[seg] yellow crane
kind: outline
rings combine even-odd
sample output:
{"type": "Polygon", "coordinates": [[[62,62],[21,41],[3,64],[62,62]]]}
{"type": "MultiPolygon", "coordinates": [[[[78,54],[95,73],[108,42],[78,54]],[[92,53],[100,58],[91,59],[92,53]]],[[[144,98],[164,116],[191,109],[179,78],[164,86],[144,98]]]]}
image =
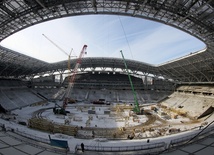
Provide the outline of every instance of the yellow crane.
{"type": "MultiPolygon", "coordinates": [[[[79,68],[81,64],[82,59],[84,55],[85,53],[86,55],[86,51],[87,45],[84,45],[77,60],[75,67],[73,71],[73,73],[70,77],[69,75],[68,82],[68,87],[65,93],[63,102],[63,106],[61,108],[59,113],[64,114],[66,114],[65,109],[69,101],[74,100],[70,98],[70,93],[73,88],[75,80],[75,78],[77,71],[79,68]]],[[[66,52],[61,48],[45,35],[43,33],[42,35],[54,45],[61,51],[68,56],[68,68],[69,72],[71,72],[70,63],[71,56],[72,50],[71,51],[69,55],[67,52],[66,52]]]]}
{"type": "Polygon", "coordinates": [[[62,109],[64,114],[65,110],[65,109],[69,101],[70,102],[72,101],[73,103],[73,99],[71,98],[70,97],[71,90],[72,90],[74,85],[75,79],[77,72],[77,71],[79,68],[81,64],[83,56],[84,56],[85,53],[86,55],[86,51],[87,45],[84,45],[76,62],[76,64],[73,70],[73,73],[69,79],[68,88],[67,86],[66,92],[64,97],[63,106],[63,108],[62,109]]]}
{"type": "Polygon", "coordinates": [[[70,53],[69,54],[66,52],[55,43],[44,34],[42,34],[44,37],[54,45],[56,46],[54,47],[56,47],[66,55],[68,56],[68,62],[67,67],[70,74],[71,69],[70,64],[71,58],[71,54],[73,50],[73,48],[72,48],[70,53]]]}
{"type": "MultiPolygon", "coordinates": [[[[67,67],[69,72],[68,81],[70,81],[71,67],[70,68],[71,54],[73,49],[71,49],[70,55],[61,48],[54,42],[46,36],[47,35],[41,34],[49,41],[62,52],[66,55],[68,56],[68,60],[67,67]]],[[[65,110],[66,106],[64,105],[67,105],[68,99],[65,100],[64,98],[63,105],[62,107],[57,104],[56,104],[55,103],[55,108],[53,108],[54,113],[62,114],[66,115],[66,111],[65,110]],[[57,105],[59,107],[61,108],[59,109],[57,109],[56,106],[57,105]]]]}

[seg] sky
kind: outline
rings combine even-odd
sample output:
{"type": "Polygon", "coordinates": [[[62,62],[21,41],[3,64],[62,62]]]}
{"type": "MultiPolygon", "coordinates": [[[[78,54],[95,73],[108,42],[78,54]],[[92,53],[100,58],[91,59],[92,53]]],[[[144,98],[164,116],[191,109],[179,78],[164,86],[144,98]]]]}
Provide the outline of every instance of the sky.
{"type": "Polygon", "coordinates": [[[135,60],[156,65],[178,58],[203,49],[206,47],[205,44],[196,38],[184,32],[164,24],[148,20],[138,18],[114,15],[86,15],[82,16],[68,17],[45,22],[29,27],[14,34],[3,40],[0,45],[24,54],[50,63],[62,61],[68,59],[68,56],[63,52],[58,49],[58,48],[42,35],[43,34],[51,40],[68,54],[72,51],[72,58],[78,57],[82,48],[86,43],[87,47],[87,55],[84,57],[107,57],[122,58],[120,51],[122,50],[124,55],[125,59],[135,60]]]}

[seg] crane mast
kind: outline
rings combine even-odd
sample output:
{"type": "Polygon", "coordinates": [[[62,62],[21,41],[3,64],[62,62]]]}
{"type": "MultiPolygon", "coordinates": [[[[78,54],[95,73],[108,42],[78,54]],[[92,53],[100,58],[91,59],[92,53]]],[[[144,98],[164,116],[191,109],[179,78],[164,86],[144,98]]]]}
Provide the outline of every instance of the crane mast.
{"type": "MultiPolygon", "coordinates": [[[[71,100],[70,95],[71,91],[73,88],[75,80],[76,75],[79,68],[81,64],[82,59],[84,55],[86,52],[87,45],[84,45],[77,60],[76,64],[73,70],[73,74],[68,79],[68,86],[64,95],[63,106],[62,106],[60,111],[62,111],[59,113],[65,114],[65,109],[69,101],[71,100]]],[[[47,35],[41,34],[48,40],[61,51],[68,56],[68,62],[67,66],[70,73],[71,68],[70,67],[70,63],[71,53],[73,49],[72,48],[70,54],[69,54],[66,52],[50,39],[46,36],[47,35]]]]}
{"type": "Polygon", "coordinates": [[[132,90],[134,97],[135,105],[135,109],[134,107],[133,111],[138,114],[140,113],[140,110],[138,102],[136,95],[136,92],[135,92],[133,84],[131,78],[130,74],[128,70],[128,69],[124,56],[122,52],[122,50],[120,51],[122,56],[125,67],[128,74],[128,76],[132,90]]]}
{"type": "Polygon", "coordinates": [[[70,79],[69,80],[68,87],[66,91],[64,100],[63,104],[63,108],[65,109],[68,103],[68,101],[70,98],[70,93],[73,88],[75,80],[76,75],[79,68],[81,64],[82,59],[84,55],[86,52],[87,45],[84,45],[77,60],[76,64],[74,68],[73,73],[70,79]]]}

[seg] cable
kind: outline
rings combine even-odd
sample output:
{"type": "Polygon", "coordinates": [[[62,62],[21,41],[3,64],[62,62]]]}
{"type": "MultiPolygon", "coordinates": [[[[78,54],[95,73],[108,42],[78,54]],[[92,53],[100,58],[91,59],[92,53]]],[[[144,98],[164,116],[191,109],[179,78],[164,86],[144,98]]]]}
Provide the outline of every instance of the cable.
{"type": "Polygon", "coordinates": [[[123,26],[122,22],[120,18],[120,16],[118,16],[118,17],[120,21],[121,26],[123,30],[126,40],[127,44],[128,44],[129,50],[131,54],[132,60],[133,58],[133,57],[131,49],[126,35],[125,30],[123,26]]]}
{"type": "MultiPolygon", "coordinates": [[[[214,121],[211,122],[197,134],[185,143],[182,145],[187,145],[188,144],[194,139],[197,137],[206,129],[212,124],[214,123],[214,121]]],[[[170,149],[168,148],[166,148],[166,149],[160,152],[159,154],[161,154],[170,149]]]]}
{"type": "Polygon", "coordinates": [[[206,129],[213,123],[214,123],[214,121],[211,122],[204,128],[197,134],[192,138],[188,141],[185,143],[187,144],[198,136],[206,129]]]}

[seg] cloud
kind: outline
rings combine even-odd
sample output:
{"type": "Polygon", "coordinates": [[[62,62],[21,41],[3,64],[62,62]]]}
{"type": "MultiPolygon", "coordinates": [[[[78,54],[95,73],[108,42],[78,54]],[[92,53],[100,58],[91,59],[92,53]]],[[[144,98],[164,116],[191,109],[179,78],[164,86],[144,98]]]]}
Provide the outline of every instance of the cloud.
{"type": "Polygon", "coordinates": [[[167,27],[163,25],[163,26],[156,28],[155,31],[147,31],[150,33],[144,32],[148,35],[141,35],[136,38],[129,43],[130,45],[131,51],[128,49],[127,45],[122,47],[124,50],[126,55],[130,58],[131,54],[130,55],[131,52],[133,56],[135,60],[137,60],[145,62],[154,64],[158,64],[169,60],[173,58],[173,59],[187,54],[188,53],[195,51],[198,49],[202,49],[205,45],[200,41],[188,35],[173,28],[167,27]]]}
{"type": "Polygon", "coordinates": [[[121,58],[120,50],[122,50],[126,59],[132,59],[154,64],[158,64],[184,55],[187,53],[193,52],[198,49],[203,48],[204,44],[196,39],[174,28],[158,23],[151,21],[136,18],[105,15],[96,16],[88,15],[87,16],[69,17],[55,20],[43,23],[30,27],[15,34],[2,41],[1,45],[5,46],[14,50],[47,62],[54,62],[66,60],[67,56],[45,38],[42,34],[44,34],[54,42],[61,48],[69,54],[73,47],[73,55],[78,56],[84,44],[88,45],[86,57],[114,57],[121,58]]]}
{"type": "Polygon", "coordinates": [[[63,53],[54,45],[43,36],[42,34],[44,34],[61,48],[68,53],[70,52],[71,48],[78,49],[82,41],[81,35],[79,35],[78,31],[70,24],[71,25],[66,24],[66,19],[62,19],[60,20],[56,20],[40,24],[30,27],[15,34],[2,41],[1,44],[14,50],[45,61],[50,62],[54,62],[63,60],[67,59],[67,56],[63,53]]]}

